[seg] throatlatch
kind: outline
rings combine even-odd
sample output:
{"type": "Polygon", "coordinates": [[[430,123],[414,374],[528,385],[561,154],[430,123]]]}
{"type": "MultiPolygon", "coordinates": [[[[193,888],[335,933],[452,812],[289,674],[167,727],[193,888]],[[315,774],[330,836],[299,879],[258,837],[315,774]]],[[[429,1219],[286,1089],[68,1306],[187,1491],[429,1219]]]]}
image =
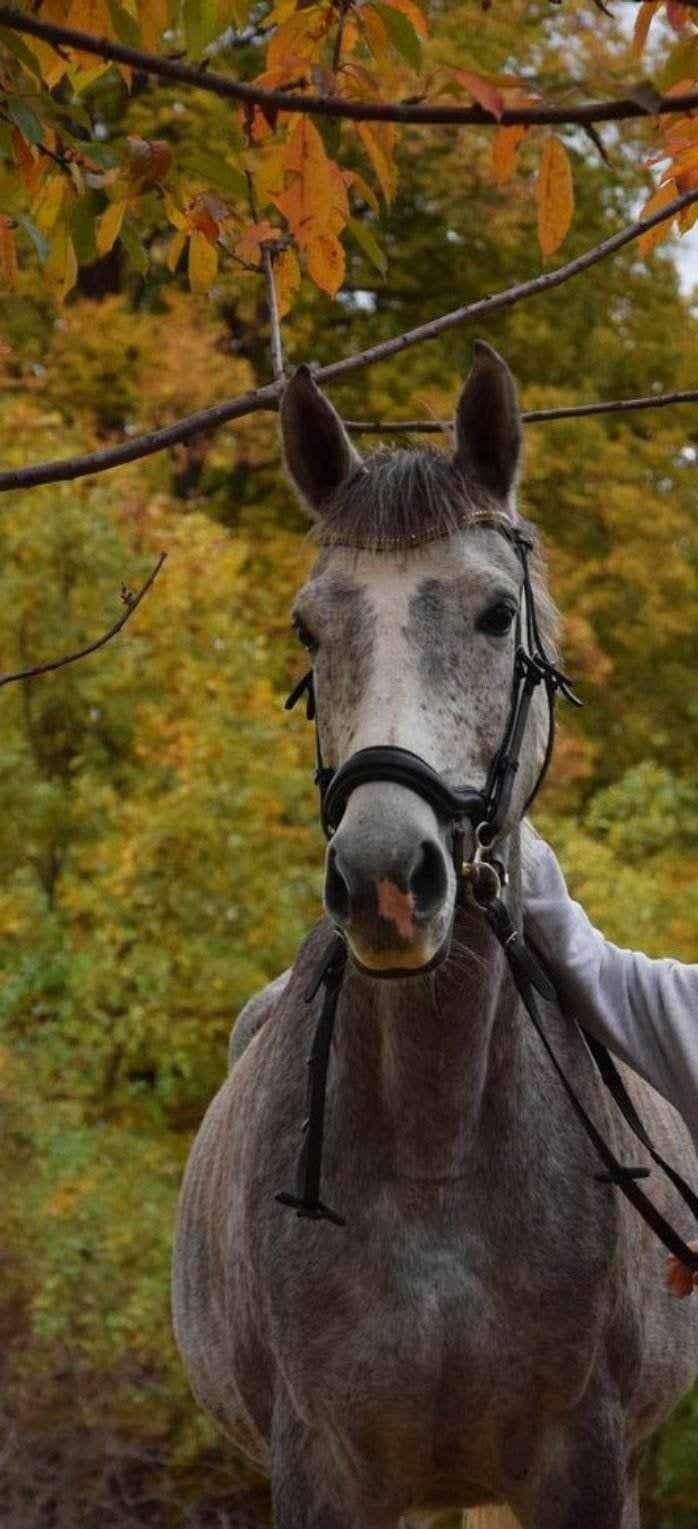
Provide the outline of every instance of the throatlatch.
{"type": "MultiPolygon", "coordinates": [[[[698,1271],[698,1257],[645,1195],[638,1181],[649,1176],[650,1169],[622,1165],[589,1116],[568,1079],[545,1030],[535,993],[550,1003],[558,1000],[554,986],[516,928],[502,899],[500,872],[488,852],[506,822],[533,695],[542,683],[548,706],[548,739],[541,769],[522,812],[526,814],[542,785],[552,757],[555,737],[555,701],[558,691],[573,705],[582,705],[566,676],[551,662],[540,635],[528,561],[532,543],[504,514],[486,512],[473,517],[472,525],[486,524],[503,533],[513,546],[522,568],[522,599],[517,613],[515,658],[510,705],[503,738],[492,762],[483,791],[467,785],[453,788],[421,757],[398,746],[375,746],[359,750],[336,771],[324,764],[318,731],[312,668],[303,676],[285,702],[289,710],[305,695],[307,718],[315,721],[316,761],[315,782],[319,790],[321,822],[328,839],[338,827],[351,794],[361,784],[388,780],[412,790],[430,804],[438,816],[451,825],[453,862],[458,880],[457,904],[462,902],[467,889],[503,950],[523,1004],[580,1123],[603,1164],[604,1172],[596,1175],[599,1182],[615,1185],[636,1209],[665,1247],[690,1269],[698,1271]],[[472,861],[463,865],[463,848],[466,823],[474,829],[476,848],[472,861]]],[[[326,1083],[336,1014],[349,953],[341,935],[335,934],[305,995],[309,1004],[323,987],[323,1000],[308,1060],[307,1109],[297,1170],[297,1193],[281,1192],[274,1197],[282,1204],[295,1209],[299,1217],[345,1225],[343,1218],[320,1200],[326,1083]]],[[[636,1112],[618,1070],[606,1049],[577,1025],[602,1080],[632,1130],[697,1218],[698,1197],[678,1172],[659,1155],[636,1112]]],[[[424,973],[402,973],[402,981],[424,973]]]]}

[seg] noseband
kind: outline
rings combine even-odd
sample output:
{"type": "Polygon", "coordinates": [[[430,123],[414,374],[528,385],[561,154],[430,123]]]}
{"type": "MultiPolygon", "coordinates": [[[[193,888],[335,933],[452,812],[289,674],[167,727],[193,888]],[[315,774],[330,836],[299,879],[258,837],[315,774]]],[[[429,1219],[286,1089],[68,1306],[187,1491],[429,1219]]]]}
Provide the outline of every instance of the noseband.
{"type": "MultiPolygon", "coordinates": [[[[526,814],[543,783],[553,754],[555,734],[555,699],[559,690],[572,705],[581,705],[567,678],[552,662],[541,639],[528,563],[532,542],[502,513],[486,512],[472,517],[467,525],[487,525],[501,532],[514,548],[522,570],[522,594],[516,617],[514,666],[509,710],[502,740],[491,763],[483,790],[467,785],[452,787],[420,756],[399,746],[379,745],[358,750],[336,771],[323,763],[317,720],[312,669],[305,674],[285,703],[289,710],[305,695],[308,719],[316,721],[316,777],[323,830],[329,840],[339,825],[351,795],[360,785],[385,781],[404,786],[419,795],[451,829],[458,902],[464,899],[465,884],[504,952],[521,1000],[577,1117],[605,1170],[596,1176],[599,1182],[615,1185],[633,1205],[665,1247],[691,1269],[698,1270],[698,1257],[643,1192],[638,1181],[649,1176],[649,1169],[623,1166],[598,1130],[567,1078],[546,1031],[535,994],[556,1002],[556,990],[512,922],[501,894],[500,868],[487,854],[506,823],[533,696],[543,683],[548,707],[548,738],[541,768],[521,815],[526,814]],[[471,862],[463,866],[463,847],[466,822],[474,831],[476,849],[471,862]]],[[[335,935],[304,997],[309,1004],[323,988],[323,1001],[308,1060],[307,1115],[298,1166],[296,1193],[281,1192],[275,1198],[304,1218],[345,1225],[344,1219],[320,1200],[326,1082],[336,1010],[349,955],[342,936],[335,935]]],[[[581,1038],[630,1128],[697,1217],[698,1197],[677,1171],[658,1153],[637,1114],[621,1076],[607,1050],[578,1025],[581,1038]]]]}

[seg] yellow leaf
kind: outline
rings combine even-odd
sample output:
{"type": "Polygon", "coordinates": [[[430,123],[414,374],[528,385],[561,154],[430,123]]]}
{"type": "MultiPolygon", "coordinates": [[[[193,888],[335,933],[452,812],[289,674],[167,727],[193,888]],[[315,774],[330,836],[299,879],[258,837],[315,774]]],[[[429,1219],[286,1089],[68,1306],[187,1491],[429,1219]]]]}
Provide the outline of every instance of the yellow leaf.
{"type": "Polygon", "coordinates": [[[685,206],[678,217],[679,228],[682,234],[688,232],[698,220],[698,202],[685,206]]]}
{"type": "Polygon", "coordinates": [[[328,29],[334,19],[332,9],[311,5],[297,11],[278,26],[268,45],[266,64],[267,70],[281,69],[287,74],[296,70],[298,65],[320,59],[328,29]]]}
{"type": "Polygon", "coordinates": [[[392,123],[356,122],[356,129],[374,170],[384,196],[386,203],[390,203],[395,190],[396,178],[396,169],[392,158],[395,141],[395,129],[392,123]]]}
{"type": "Polygon", "coordinates": [[[168,192],[164,192],[163,203],[166,214],[169,221],[177,230],[186,231],[189,229],[189,224],[185,213],[178,207],[173,198],[168,192]]]}
{"type": "MultiPolygon", "coordinates": [[[[676,198],[676,187],[674,182],[670,181],[654,192],[642,209],[639,216],[642,219],[658,212],[676,198]]],[[[671,226],[671,219],[666,219],[641,235],[637,242],[638,251],[643,254],[648,254],[669,234],[671,226]]]]}
{"type": "Polygon", "coordinates": [[[214,281],[218,270],[218,249],[210,243],[203,233],[197,230],[192,234],[189,248],[188,271],[191,290],[201,292],[208,292],[214,281]]]}
{"type": "Polygon", "coordinates": [[[635,59],[640,58],[643,52],[652,20],[659,7],[661,0],[643,0],[636,18],[632,42],[632,54],[635,59]]]}
{"type": "Polygon", "coordinates": [[[32,218],[42,233],[49,234],[54,227],[60,214],[67,188],[67,182],[62,173],[58,172],[44,181],[32,205],[32,218]]]}
{"type": "Polygon", "coordinates": [[[174,272],[177,266],[187,239],[186,233],[182,231],[177,231],[171,239],[168,246],[166,263],[170,271],[174,272]]]}
{"type": "Polygon", "coordinates": [[[127,205],[127,200],[123,199],[109,204],[105,211],[97,220],[95,236],[95,246],[99,256],[104,256],[111,250],[120,232],[127,205]]]}
{"type": "Polygon", "coordinates": [[[571,222],[574,208],[574,193],[570,163],[565,147],[559,138],[552,136],[546,139],[542,152],[536,190],[539,245],[544,256],[554,253],[565,238],[571,222]]]}
{"type": "Polygon", "coordinates": [[[292,249],[284,249],[273,261],[273,276],[279,317],[284,318],[290,310],[296,293],[300,285],[301,275],[296,254],[292,249]]]}
{"type": "Polygon", "coordinates": [[[333,234],[319,234],[307,249],[308,272],[315,284],[333,298],[341,286],[345,270],[345,256],[343,246],[333,234]]]}
{"type": "Polygon", "coordinates": [[[4,216],[0,216],[0,271],[5,286],[11,289],[15,286],[17,275],[17,260],[15,238],[13,229],[10,220],[4,216]]]}
{"type": "Polygon", "coordinates": [[[510,179],[516,166],[519,146],[528,131],[524,125],[514,125],[509,127],[499,127],[494,135],[492,150],[492,168],[494,178],[497,184],[504,184],[510,179]]]}
{"type": "Polygon", "coordinates": [[[47,283],[59,300],[63,300],[75,284],[78,269],[74,247],[65,225],[61,224],[55,229],[48,256],[44,264],[43,271],[47,283]]]}
{"type": "Polygon", "coordinates": [[[379,66],[390,67],[392,61],[391,56],[389,36],[385,25],[378,14],[368,5],[361,9],[358,18],[370,51],[379,66]]]}

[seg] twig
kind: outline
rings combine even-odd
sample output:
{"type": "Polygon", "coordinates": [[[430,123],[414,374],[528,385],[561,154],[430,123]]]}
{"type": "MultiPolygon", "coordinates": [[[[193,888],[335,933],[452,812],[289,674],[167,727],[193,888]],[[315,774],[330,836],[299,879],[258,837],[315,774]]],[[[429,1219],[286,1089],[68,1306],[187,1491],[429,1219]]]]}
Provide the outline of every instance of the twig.
{"type": "MultiPolygon", "coordinates": [[[[318,382],[331,382],[400,353],[408,347],[436,337],[453,327],[482,318],[563,284],[698,200],[698,189],[683,194],[652,215],[637,221],[565,265],[467,305],[353,355],[314,370],[313,375],[318,382]]],[[[58,481],[68,481],[147,456],[233,419],[263,410],[276,410],[284,381],[278,377],[274,382],[247,394],[184,418],[170,426],[132,439],[128,442],[89,454],[0,472],[0,492],[58,481]]]]}
{"type": "Polygon", "coordinates": [[[42,39],[54,46],[74,48],[154,76],[192,86],[250,106],[364,121],[389,121],[407,123],[495,126],[502,125],[584,124],[686,112],[698,107],[698,90],[641,101],[627,98],[581,103],[577,108],[566,105],[506,108],[498,119],[479,105],[468,107],[352,100],[330,95],[305,95],[300,98],[289,91],[269,90],[227,76],[138,50],[111,39],[97,37],[69,27],[54,24],[4,6],[0,8],[0,26],[42,39]]]}
{"type": "Polygon", "coordinates": [[[105,634],[90,644],[61,658],[48,661],[14,673],[0,675],[0,688],[17,681],[29,679],[61,668],[76,662],[103,647],[125,626],[153,584],[165,561],[167,554],[162,551],[155,566],[139,591],[136,595],[122,586],[121,597],[125,607],[124,612],[105,634]]]}
{"type": "MultiPolygon", "coordinates": [[[[628,411],[627,412],[666,407],[678,404],[698,401],[698,389],[655,395],[649,395],[632,399],[601,402],[541,410],[522,411],[521,419],[526,424],[628,411]]],[[[352,434],[427,434],[449,433],[453,428],[452,421],[425,420],[385,422],[352,420],[344,420],[345,428],[352,434]]]]}
{"type": "Polygon", "coordinates": [[[262,262],[265,279],[270,327],[270,344],[273,375],[276,381],[284,379],[284,354],[276,290],[274,281],[272,252],[269,244],[262,247],[262,262]]]}

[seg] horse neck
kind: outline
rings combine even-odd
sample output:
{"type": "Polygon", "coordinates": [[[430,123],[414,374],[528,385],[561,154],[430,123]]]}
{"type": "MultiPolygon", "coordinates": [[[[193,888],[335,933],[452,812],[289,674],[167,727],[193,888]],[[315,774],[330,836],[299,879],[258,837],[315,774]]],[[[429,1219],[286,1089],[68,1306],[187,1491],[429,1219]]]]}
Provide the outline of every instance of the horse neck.
{"type": "MultiPolygon", "coordinates": [[[[517,1000],[505,958],[483,918],[476,912],[457,916],[450,960],[436,973],[402,982],[370,981],[354,973],[348,978],[339,1009],[335,1053],[337,1109],[346,1115],[350,1141],[373,1144],[388,1171],[409,1178],[455,1177],[472,1158],[474,1140],[483,1134],[487,1094],[494,1089],[498,1098],[517,1095],[523,1058],[519,1027],[512,1023],[517,1000]]],[[[518,844],[514,852],[510,912],[518,923],[518,844]]]]}

